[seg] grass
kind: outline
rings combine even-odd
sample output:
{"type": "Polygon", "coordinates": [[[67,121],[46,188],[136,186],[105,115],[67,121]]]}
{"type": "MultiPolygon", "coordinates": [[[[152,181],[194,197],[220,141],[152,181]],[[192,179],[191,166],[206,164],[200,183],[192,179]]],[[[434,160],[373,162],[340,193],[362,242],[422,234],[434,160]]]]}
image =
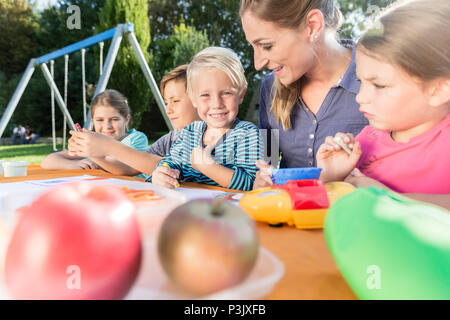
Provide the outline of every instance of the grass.
{"type": "MultiPolygon", "coordinates": [[[[0,146],[0,160],[11,161],[27,161],[31,164],[40,164],[43,159],[49,154],[53,152],[53,144],[35,144],[33,145],[20,145],[4,146],[0,146]]],[[[62,144],[58,144],[57,147],[58,151],[62,151],[62,144]]],[[[155,141],[150,141],[150,144],[154,142],[155,141]]]]}
{"type": "MultiPolygon", "coordinates": [[[[20,145],[4,146],[0,146],[0,159],[10,161],[27,161],[31,164],[40,164],[43,158],[49,154],[53,152],[53,144],[35,144],[33,145],[20,145]]],[[[56,146],[58,150],[62,150],[62,144],[56,146]]]]}

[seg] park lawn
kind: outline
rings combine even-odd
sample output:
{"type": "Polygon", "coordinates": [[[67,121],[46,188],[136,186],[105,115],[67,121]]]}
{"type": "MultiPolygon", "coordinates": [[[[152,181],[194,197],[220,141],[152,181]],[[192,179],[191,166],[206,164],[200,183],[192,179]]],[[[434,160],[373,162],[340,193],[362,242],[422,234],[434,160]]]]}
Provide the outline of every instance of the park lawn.
{"type": "MultiPolygon", "coordinates": [[[[27,161],[31,164],[40,164],[43,158],[49,154],[53,152],[53,144],[35,144],[33,145],[20,145],[4,146],[0,146],[0,160],[9,161],[27,161]]],[[[62,150],[62,144],[56,146],[58,150],[62,150]]]]}
{"type": "MultiPolygon", "coordinates": [[[[53,152],[53,144],[35,144],[33,145],[22,145],[4,146],[0,146],[0,160],[9,161],[27,161],[31,164],[40,164],[43,158],[44,158],[49,154],[53,152]]],[[[57,146],[58,151],[62,151],[62,143],[57,146]]],[[[153,144],[153,141],[149,142],[153,144]]]]}

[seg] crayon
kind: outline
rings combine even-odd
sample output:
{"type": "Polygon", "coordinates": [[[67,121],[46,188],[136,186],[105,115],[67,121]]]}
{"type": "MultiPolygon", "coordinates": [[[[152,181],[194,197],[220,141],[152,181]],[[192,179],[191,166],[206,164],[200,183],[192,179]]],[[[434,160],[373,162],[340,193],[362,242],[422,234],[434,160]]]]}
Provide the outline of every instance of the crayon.
{"type": "MultiPolygon", "coordinates": [[[[163,166],[168,167],[170,168],[168,164],[167,163],[163,163],[163,166]]],[[[177,181],[177,185],[176,183],[175,188],[181,187],[180,186],[180,185],[177,181]]]]}
{"type": "Polygon", "coordinates": [[[76,130],[80,132],[82,131],[82,129],[80,125],[78,124],[80,123],[76,123],[75,126],[76,130]]]}

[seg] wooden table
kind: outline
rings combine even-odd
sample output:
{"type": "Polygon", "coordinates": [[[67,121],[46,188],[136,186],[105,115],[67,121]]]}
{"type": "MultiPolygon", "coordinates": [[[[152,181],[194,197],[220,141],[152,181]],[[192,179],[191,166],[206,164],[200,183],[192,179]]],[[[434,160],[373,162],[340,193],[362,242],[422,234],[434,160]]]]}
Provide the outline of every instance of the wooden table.
{"type": "MultiPolygon", "coordinates": [[[[271,227],[264,223],[257,224],[261,245],[273,253],[284,263],[285,273],[283,277],[277,284],[267,299],[284,299],[288,300],[309,299],[357,299],[340,273],[326,245],[324,235],[322,230],[307,231],[285,226],[278,228],[271,227]]],[[[28,180],[48,179],[61,177],[76,176],[86,174],[96,176],[120,178],[130,180],[144,180],[139,178],[119,176],[114,176],[101,170],[46,170],[36,165],[30,165],[28,169],[28,175],[24,177],[14,177],[8,178],[0,177],[0,183],[12,182],[28,180]]],[[[191,183],[182,183],[186,187],[200,187],[205,189],[230,191],[227,189],[191,183]]]]}

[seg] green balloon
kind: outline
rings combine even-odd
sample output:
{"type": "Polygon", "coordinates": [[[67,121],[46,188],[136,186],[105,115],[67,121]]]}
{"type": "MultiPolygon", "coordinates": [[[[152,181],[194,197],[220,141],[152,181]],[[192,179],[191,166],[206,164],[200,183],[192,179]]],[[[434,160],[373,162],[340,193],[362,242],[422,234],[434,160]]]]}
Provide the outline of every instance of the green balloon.
{"type": "Polygon", "coordinates": [[[324,229],[327,244],[343,276],[358,298],[363,299],[450,299],[450,212],[438,206],[416,201],[385,189],[371,188],[360,188],[336,201],[331,207],[327,214],[324,229]]]}

